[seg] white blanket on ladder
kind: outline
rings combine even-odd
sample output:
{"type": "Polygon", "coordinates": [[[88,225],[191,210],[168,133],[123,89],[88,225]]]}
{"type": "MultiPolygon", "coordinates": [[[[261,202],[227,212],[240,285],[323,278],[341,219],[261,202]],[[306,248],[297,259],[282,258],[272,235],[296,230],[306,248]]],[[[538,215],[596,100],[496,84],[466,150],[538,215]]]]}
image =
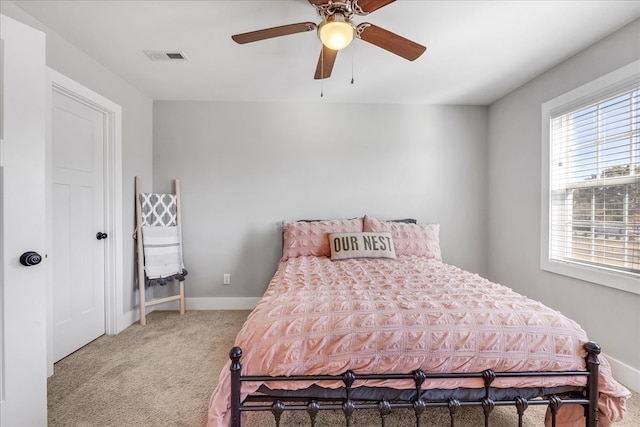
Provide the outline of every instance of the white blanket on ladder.
{"type": "Polygon", "coordinates": [[[183,269],[181,255],[179,228],[175,226],[142,226],[145,267],[146,277],[150,279],[161,278],[165,278],[177,274],[182,273],[183,269]]]}

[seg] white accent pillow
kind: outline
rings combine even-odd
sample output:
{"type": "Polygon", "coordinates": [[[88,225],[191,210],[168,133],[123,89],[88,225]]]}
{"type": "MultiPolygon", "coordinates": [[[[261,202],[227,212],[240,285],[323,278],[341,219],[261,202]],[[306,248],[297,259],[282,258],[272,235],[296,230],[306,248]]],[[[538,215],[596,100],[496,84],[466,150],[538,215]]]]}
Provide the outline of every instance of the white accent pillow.
{"type": "Polygon", "coordinates": [[[332,260],[339,260],[355,258],[385,258],[396,259],[396,257],[391,232],[349,232],[347,233],[333,233],[329,234],[329,241],[332,260]]]}

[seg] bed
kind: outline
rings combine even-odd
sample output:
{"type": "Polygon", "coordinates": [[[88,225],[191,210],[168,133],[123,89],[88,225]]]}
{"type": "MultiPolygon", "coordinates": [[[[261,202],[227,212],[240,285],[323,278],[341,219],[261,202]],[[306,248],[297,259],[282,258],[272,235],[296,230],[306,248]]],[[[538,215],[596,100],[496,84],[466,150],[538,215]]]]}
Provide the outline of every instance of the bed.
{"type": "Polygon", "coordinates": [[[283,256],[267,289],[238,334],[228,362],[210,399],[208,427],[241,425],[246,411],[271,410],[277,425],[284,410],[307,411],[312,426],[320,409],[343,410],[347,426],[355,409],[378,410],[382,419],[394,408],[413,408],[417,426],[431,407],[448,407],[453,425],[456,411],[463,406],[482,406],[488,426],[492,409],[497,405],[514,405],[520,417],[530,404],[548,404],[547,424],[561,426],[605,426],[622,418],[629,392],[614,379],[605,357],[577,323],[555,311],[508,288],[441,261],[438,224],[416,224],[412,220],[383,221],[368,216],[348,220],[284,222],[283,227],[283,256]]]}

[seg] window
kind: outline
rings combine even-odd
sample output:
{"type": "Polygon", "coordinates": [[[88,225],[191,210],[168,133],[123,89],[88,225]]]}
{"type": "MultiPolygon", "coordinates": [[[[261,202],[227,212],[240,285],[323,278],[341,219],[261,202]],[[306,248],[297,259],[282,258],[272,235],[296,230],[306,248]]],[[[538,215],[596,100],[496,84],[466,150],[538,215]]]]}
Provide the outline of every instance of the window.
{"type": "Polygon", "coordinates": [[[543,250],[542,267],[548,270],[638,293],[640,287],[640,62],[632,65],[543,105],[543,117],[546,149],[545,162],[546,186],[543,190],[543,218],[543,250]]]}

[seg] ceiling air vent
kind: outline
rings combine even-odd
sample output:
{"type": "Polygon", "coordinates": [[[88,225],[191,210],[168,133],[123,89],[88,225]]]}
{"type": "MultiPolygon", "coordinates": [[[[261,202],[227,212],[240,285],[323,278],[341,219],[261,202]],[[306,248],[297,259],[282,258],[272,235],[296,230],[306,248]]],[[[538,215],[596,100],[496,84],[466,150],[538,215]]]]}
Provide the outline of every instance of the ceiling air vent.
{"type": "Polygon", "coordinates": [[[186,55],[181,51],[157,51],[146,50],[142,51],[153,61],[189,61],[186,55]]]}

